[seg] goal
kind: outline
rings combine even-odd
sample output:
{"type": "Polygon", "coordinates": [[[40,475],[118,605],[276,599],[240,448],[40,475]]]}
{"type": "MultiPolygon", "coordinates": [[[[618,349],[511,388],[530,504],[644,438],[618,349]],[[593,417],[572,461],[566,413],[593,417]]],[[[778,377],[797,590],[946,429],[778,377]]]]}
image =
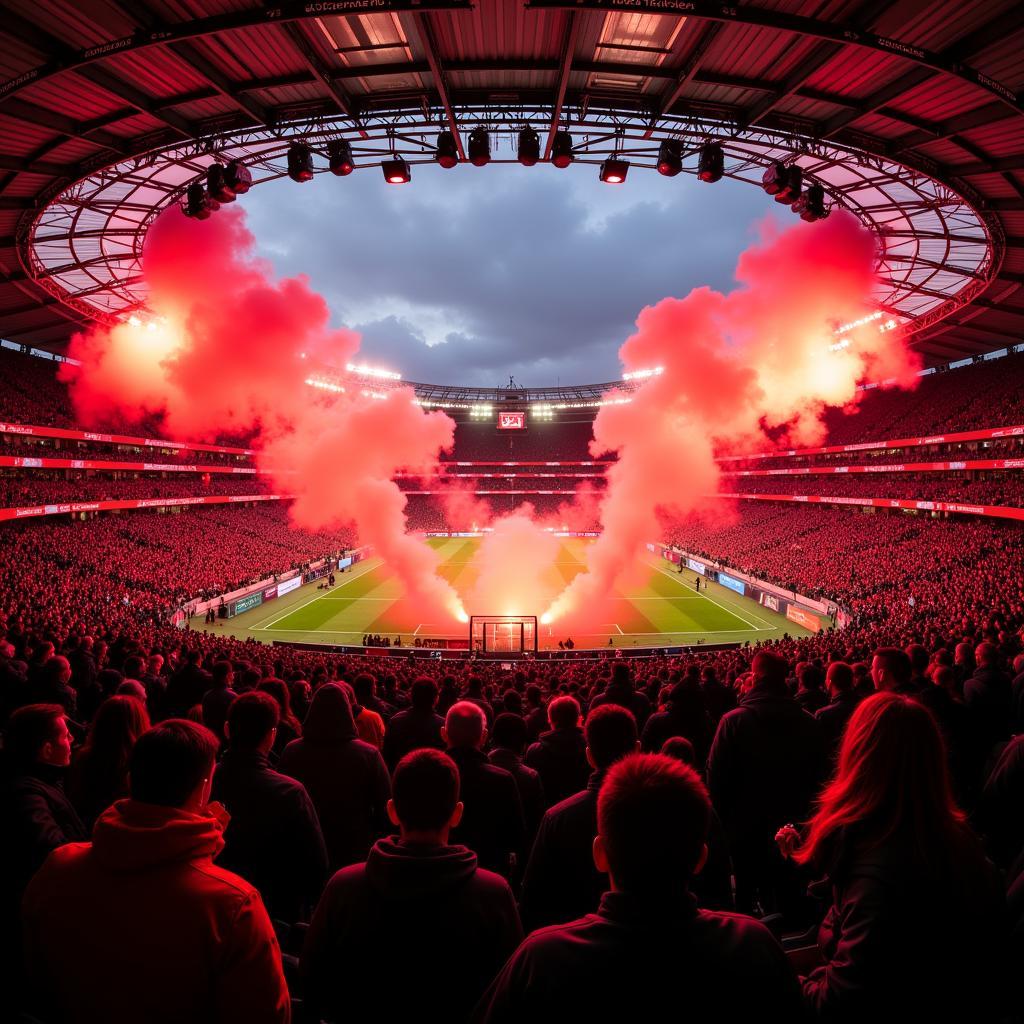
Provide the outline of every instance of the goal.
{"type": "Polygon", "coordinates": [[[491,615],[475,615],[470,617],[470,650],[481,653],[512,654],[537,651],[537,616],[491,615]]]}

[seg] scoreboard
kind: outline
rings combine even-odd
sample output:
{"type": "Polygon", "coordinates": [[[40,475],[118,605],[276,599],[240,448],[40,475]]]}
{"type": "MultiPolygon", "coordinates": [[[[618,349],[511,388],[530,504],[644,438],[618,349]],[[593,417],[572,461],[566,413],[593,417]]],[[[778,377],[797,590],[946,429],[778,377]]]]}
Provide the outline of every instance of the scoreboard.
{"type": "Polygon", "coordinates": [[[527,426],[525,411],[499,411],[497,421],[497,426],[498,430],[525,430],[527,426]]]}

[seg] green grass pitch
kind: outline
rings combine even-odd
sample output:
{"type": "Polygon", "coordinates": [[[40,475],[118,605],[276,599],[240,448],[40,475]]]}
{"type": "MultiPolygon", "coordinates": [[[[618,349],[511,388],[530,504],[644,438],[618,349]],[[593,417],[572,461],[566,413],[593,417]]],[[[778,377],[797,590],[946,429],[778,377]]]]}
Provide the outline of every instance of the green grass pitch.
{"type": "MultiPolygon", "coordinates": [[[[695,573],[686,569],[680,574],[672,564],[645,551],[641,583],[613,596],[607,622],[595,623],[592,632],[573,632],[572,638],[577,648],[617,647],[631,647],[754,641],[809,634],[785,618],[713,582],[698,594],[694,588],[695,573]]],[[[359,645],[366,633],[400,637],[404,646],[411,646],[415,638],[468,637],[468,626],[422,622],[415,607],[404,598],[402,585],[381,559],[371,558],[338,575],[335,588],[320,591],[311,583],[284,597],[212,626],[204,626],[201,615],[193,619],[191,627],[268,642],[276,640],[359,645]]],[[[473,560],[480,541],[474,538],[429,539],[442,558],[441,573],[462,592],[468,592],[478,571],[473,560]]],[[[565,539],[552,570],[566,584],[583,569],[586,539],[565,539]]],[[[538,627],[540,648],[554,648],[566,635],[556,624],[538,627]]],[[[529,611],[539,617],[544,608],[529,611]]]]}

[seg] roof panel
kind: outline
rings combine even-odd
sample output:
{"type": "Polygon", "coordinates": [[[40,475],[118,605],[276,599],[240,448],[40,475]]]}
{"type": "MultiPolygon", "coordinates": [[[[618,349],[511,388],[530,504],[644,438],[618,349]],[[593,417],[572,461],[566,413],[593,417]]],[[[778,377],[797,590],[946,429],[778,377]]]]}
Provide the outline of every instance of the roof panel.
{"type": "MultiPolygon", "coordinates": [[[[571,22],[575,28],[574,60],[636,66],[641,75],[579,71],[569,77],[568,103],[586,94],[607,103],[656,105],[676,92],[673,77],[642,75],[644,69],[689,69],[691,78],[678,93],[681,106],[734,119],[773,106],[758,124],[791,128],[806,123],[813,152],[820,125],[845,128],[869,150],[898,152],[908,143],[907,156],[971,168],[991,158],[1003,159],[1003,173],[971,174],[969,181],[983,199],[1019,199],[1024,183],[1018,155],[1024,151],[1024,117],[1019,112],[1004,120],[984,123],[997,94],[949,74],[936,74],[902,95],[887,88],[920,65],[910,53],[889,53],[741,23],[748,6],[844,24],[858,24],[866,8],[878,12],[864,24],[908,46],[942,52],[998,18],[1008,27],[987,46],[962,58],[1012,90],[1024,91],[1024,33],[1010,17],[1014,0],[896,0],[886,6],[858,0],[748,0],[734,23],[711,22],[699,18],[617,11],[527,9],[521,0],[479,0],[473,10],[358,14],[305,19],[297,28],[315,49],[315,60],[338,71],[427,60],[422,38],[431,38],[440,64],[477,62],[491,67],[445,74],[453,102],[494,92],[522,94],[550,109],[560,77],[556,71],[571,22]],[[798,88],[784,97],[743,83],[759,80],[798,88]],[[817,69],[814,57],[832,45],[841,52],[817,69]],[[690,60],[711,27],[716,34],[706,53],[690,60]],[[958,129],[958,119],[974,111],[980,127],[958,129]],[[508,61],[541,64],[545,70],[501,68],[508,61]],[[733,76],[736,83],[702,80],[701,76],[733,76]],[[856,119],[845,99],[865,105],[856,119]]],[[[0,155],[35,158],[43,167],[117,157],[107,144],[135,151],[176,137],[166,121],[229,125],[252,118],[251,100],[279,118],[338,107],[290,36],[296,27],[267,23],[188,42],[181,52],[196,51],[218,74],[213,84],[174,53],[174,42],[112,52],[92,64],[126,85],[120,98],[91,83],[91,72],[66,72],[5,94],[19,118],[4,115],[3,82],[32,70],[50,56],[0,32],[0,155]],[[281,84],[229,96],[219,93],[224,84],[267,79],[281,84]],[[136,92],[156,100],[148,114],[132,112],[136,92]],[[50,112],[37,121],[29,102],[50,112]],[[66,136],[90,128],[87,139],[66,136]]],[[[128,35],[134,7],[123,0],[10,0],[5,6],[72,47],[95,46],[128,35]]],[[[436,82],[424,71],[340,78],[337,89],[370,108],[378,98],[411,111],[436,100],[436,82]]],[[[145,0],[146,23],[183,24],[228,11],[255,11],[255,0],[145,0]]],[[[23,213],[16,204],[49,189],[54,179],[40,171],[17,171],[0,171],[0,194],[14,209],[0,209],[0,233],[10,237],[23,213]]],[[[942,237],[921,240],[891,239],[893,252],[948,252],[942,237]]],[[[1020,238],[1022,214],[1004,208],[997,212],[1008,235],[1020,238]]],[[[68,323],[49,306],[38,319],[50,333],[68,323]]],[[[1020,249],[1008,253],[1006,271],[1020,273],[1020,249]]],[[[9,303],[0,288],[0,319],[5,305],[25,306],[25,291],[9,303]]],[[[884,188],[876,184],[861,188],[861,198],[878,193],[884,206],[884,188]]],[[[934,287],[940,272],[919,270],[934,287]]],[[[990,309],[971,323],[994,323],[990,309]]],[[[847,169],[831,169],[836,189],[847,169]]],[[[891,228],[901,217],[885,217],[891,228]]]]}

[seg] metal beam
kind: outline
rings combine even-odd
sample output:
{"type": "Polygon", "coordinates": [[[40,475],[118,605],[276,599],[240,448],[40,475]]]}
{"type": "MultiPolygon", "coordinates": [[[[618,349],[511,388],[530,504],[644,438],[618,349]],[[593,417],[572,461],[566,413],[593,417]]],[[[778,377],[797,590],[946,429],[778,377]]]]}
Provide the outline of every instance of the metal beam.
{"type": "Polygon", "coordinates": [[[794,95],[814,73],[831,60],[843,49],[841,45],[828,42],[824,42],[816,45],[791,73],[779,85],[776,91],[753,106],[745,115],[744,119],[747,125],[756,123],[772,111],[782,102],[794,95]]]}
{"type": "MultiPolygon", "coordinates": [[[[194,135],[193,128],[185,119],[174,113],[155,109],[154,101],[140,90],[124,81],[107,69],[94,65],[79,67],[77,74],[138,110],[163,122],[189,139],[194,135]]],[[[43,28],[8,9],[3,14],[2,31],[52,57],[62,60],[72,59],[76,52],[63,41],[43,28]]]]}
{"type": "MultiPolygon", "coordinates": [[[[3,114],[29,124],[46,127],[66,137],[85,140],[123,156],[131,156],[128,140],[103,131],[105,125],[112,123],[110,119],[98,119],[94,122],[76,122],[72,119],[56,112],[21,100],[16,99],[7,102],[2,109],[3,114]]],[[[123,112],[115,120],[121,120],[128,114],[123,112]]]]}
{"type": "Polygon", "coordinates": [[[676,70],[676,81],[659,102],[658,114],[646,132],[643,138],[649,138],[653,132],[658,120],[669,112],[679,99],[686,87],[694,78],[708,50],[722,29],[722,24],[710,23],[698,27],[698,36],[692,49],[681,67],[676,70]]]}
{"type": "Polygon", "coordinates": [[[631,13],[683,14],[690,19],[706,19],[731,24],[747,24],[880,51],[962,79],[991,92],[1015,110],[1022,111],[1022,101],[1013,90],[965,63],[965,57],[950,48],[940,53],[890,37],[863,30],[847,22],[794,14],[780,9],[749,4],[726,5],[714,0],[690,0],[672,12],[665,10],[665,0],[630,0],[626,8],[620,0],[528,0],[526,9],[560,9],[614,11],[626,9],[631,13]]]}
{"type": "Polygon", "coordinates": [[[550,159],[553,144],[560,120],[564,102],[581,20],[575,11],[570,11],[567,16],[567,24],[556,91],[555,101],[552,113],[552,117],[543,157],[545,161],[550,159]]]}
{"type": "Polygon", "coordinates": [[[466,159],[458,124],[451,104],[444,72],[440,64],[429,20],[429,14],[413,14],[413,20],[417,29],[431,75],[438,93],[457,151],[459,160],[464,163],[466,159]]]}
{"type": "Polygon", "coordinates": [[[305,34],[301,25],[287,23],[281,27],[298,52],[300,57],[317,79],[325,88],[344,116],[348,117],[356,127],[362,128],[360,122],[353,109],[350,97],[334,82],[332,70],[316,51],[314,47],[305,34]]]}
{"type": "Polygon", "coordinates": [[[171,45],[170,49],[178,59],[201,74],[215,88],[217,93],[227,99],[256,123],[271,126],[274,122],[272,116],[264,106],[251,98],[247,98],[237,84],[231,81],[188,41],[171,45]]]}

